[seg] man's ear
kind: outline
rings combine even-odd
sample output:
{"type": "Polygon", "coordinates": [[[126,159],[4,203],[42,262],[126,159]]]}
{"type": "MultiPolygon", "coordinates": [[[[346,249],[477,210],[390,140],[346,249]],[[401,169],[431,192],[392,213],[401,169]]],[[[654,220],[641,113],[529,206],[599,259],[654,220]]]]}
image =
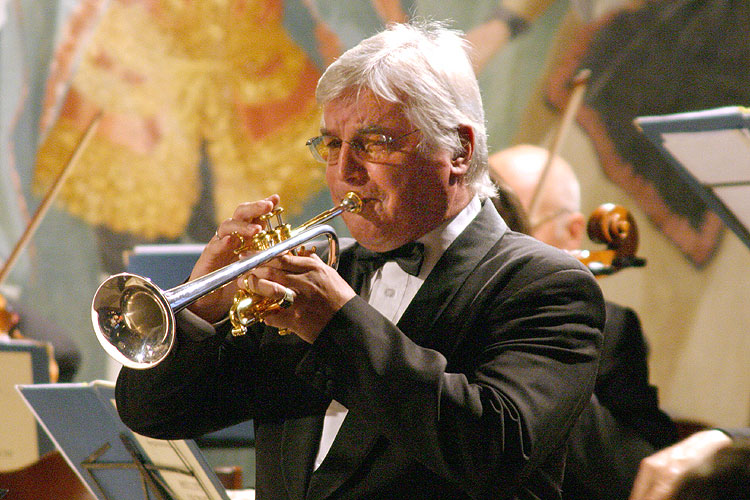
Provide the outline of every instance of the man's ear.
{"type": "Polygon", "coordinates": [[[474,133],[473,128],[467,125],[459,125],[457,130],[462,147],[460,151],[455,152],[452,158],[453,167],[460,167],[465,170],[468,166],[473,154],[474,144],[474,133]]]}
{"type": "Polygon", "coordinates": [[[577,250],[581,248],[586,229],[587,221],[581,212],[575,212],[570,214],[567,221],[566,229],[568,232],[572,245],[576,248],[571,248],[571,250],[577,250]]]}

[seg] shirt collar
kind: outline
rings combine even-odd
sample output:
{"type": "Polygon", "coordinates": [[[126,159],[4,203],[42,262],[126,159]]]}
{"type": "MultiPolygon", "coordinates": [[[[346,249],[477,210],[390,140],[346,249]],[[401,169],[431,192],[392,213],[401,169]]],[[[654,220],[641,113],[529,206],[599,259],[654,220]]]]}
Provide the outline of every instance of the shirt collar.
{"type": "Polygon", "coordinates": [[[419,275],[422,279],[426,278],[434,266],[445,251],[478,214],[481,209],[481,202],[476,194],[467,205],[455,216],[426,234],[417,240],[425,245],[424,260],[419,275]]]}

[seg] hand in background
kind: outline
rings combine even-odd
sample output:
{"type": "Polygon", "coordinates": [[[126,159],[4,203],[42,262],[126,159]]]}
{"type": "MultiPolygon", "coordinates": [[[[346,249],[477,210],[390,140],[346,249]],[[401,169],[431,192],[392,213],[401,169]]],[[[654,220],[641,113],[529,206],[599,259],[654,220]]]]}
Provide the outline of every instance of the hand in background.
{"type": "Polygon", "coordinates": [[[630,500],[669,500],[679,481],[687,471],[702,463],[720,448],[730,445],[732,441],[730,437],[721,431],[717,430],[707,430],[698,432],[681,441],[646,458],[642,461],[631,493],[630,500]]]}
{"type": "Polygon", "coordinates": [[[519,35],[541,16],[555,0],[502,0],[489,18],[484,22],[476,26],[466,33],[466,37],[473,47],[472,62],[476,73],[479,74],[493,56],[503,49],[512,38],[519,35]]]}

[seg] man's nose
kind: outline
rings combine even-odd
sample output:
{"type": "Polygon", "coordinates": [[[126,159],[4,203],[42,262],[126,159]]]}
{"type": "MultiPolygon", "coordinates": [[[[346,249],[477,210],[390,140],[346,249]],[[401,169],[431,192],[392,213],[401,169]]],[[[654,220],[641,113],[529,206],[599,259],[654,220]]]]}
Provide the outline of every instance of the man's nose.
{"type": "Polygon", "coordinates": [[[358,154],[357,150],[345,141],[341,146],[337,160],[337,165],[341,178],[348,183],[352,185],[362,185],[366,183],[369,177],[366,167],[358,154]]]}

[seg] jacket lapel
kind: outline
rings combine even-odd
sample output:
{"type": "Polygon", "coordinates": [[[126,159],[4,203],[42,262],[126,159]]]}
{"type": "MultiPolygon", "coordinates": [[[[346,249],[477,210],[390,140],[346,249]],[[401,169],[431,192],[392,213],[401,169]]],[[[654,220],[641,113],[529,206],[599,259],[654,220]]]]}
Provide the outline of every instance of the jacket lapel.
{"type": "MultiPolygon", "coordinates": [[[[450,321],[438,321],[472,272],[507,229],[491,202],[485,202],[479,214],[456,239],[442,256],[404,313],[398,327],[414,341],[426,347],[438,346],[444,339],[440,332],[449,328],[450,321]]],[[[369,423],[360,415],[352,411],[346,417],[324,462],[311,476],[307,496],[309,500],[326,498],[342,485],[358,468],[375,445],[378,437],[369,423]]],[[[343,252],[341,260],[342,274],[351,284],[351,252],[343,252]]],[[[285,464],[285,469],[292,468],[292,464],[285,464]]]]}
{"type": "Polygon", "coordinates": [[[508,228],[491,202],[484,202],[478,215],[454,241],[441,257],[402,316],[398,324],[399,328],[415,342],[426,347],[434,347],[436,332],[432,329],[443,330],[446,323],[442,317],[470,275],[489,251],[508,228]]]}

